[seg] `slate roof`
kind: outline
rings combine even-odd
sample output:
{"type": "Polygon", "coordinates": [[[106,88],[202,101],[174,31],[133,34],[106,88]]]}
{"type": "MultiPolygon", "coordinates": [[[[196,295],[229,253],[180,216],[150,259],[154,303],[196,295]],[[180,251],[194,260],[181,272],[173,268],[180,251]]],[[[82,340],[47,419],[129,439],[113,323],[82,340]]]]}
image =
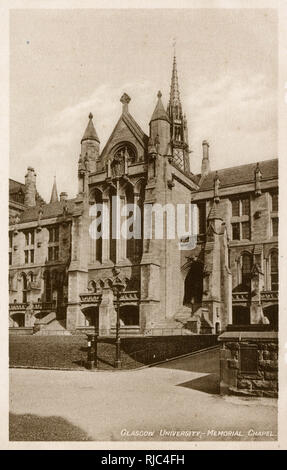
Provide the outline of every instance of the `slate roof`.
{"type": "Polygon", "coordinates": [[[18,193],[18,191],[22,189],[24,192],[25,190],[25,184],[21,183],[10,178],[9,179],[9,194],[13,194],[18,193]]]}
{"type": "MultiPolygon", "coordinates": [[[[65,201],[65,202],[61,201],[56,202],[48,204],[41,205],[41,209],[43,213],[42,212],[41,220],[51,218],[58,217],[63,215],[63,210],[65,203],[66,203],[68,213],[73,213],[75,208],[75,204],[76,198],[65,201]]],[[[26,209],[20,216],[20,223],[33,221],[37,221],[38,219],[40,206],[35,206],[26,209]]]]}
{"type": "MultiPolygon", "coordinates": [[[[229,168],[222,169],[217,171],[220,182],[220,187],[236,185],[242,184],[250,182],[254,182],[255,176],[255,170],[257,163],[253,163],[249,164],[237,166],[229,168]]],[[[268,160],[259,162],[259,166],[262,176],[262,181],[272,179],[278,178],[278,159],[268,160]]],[[[211,171],[205,178],[200,186],[200,190],[206,190],[213,189],[214,185],[214,180],[216,173],[216,171],[211,171]]]]}
{"type": "MultiPolygon", "coordinates": [[[[9,178],[9,199],[12,201],[19,202],[17,196],[20,192],[25,193],[25,184],[9,178]]],[[[36,193],[36,204],[38,205],[46,202],[44,200],[40,195],[37,190],[36,193]]],[[[24,196],[23,198],[23,204],[24,202],[24,196]]]]}

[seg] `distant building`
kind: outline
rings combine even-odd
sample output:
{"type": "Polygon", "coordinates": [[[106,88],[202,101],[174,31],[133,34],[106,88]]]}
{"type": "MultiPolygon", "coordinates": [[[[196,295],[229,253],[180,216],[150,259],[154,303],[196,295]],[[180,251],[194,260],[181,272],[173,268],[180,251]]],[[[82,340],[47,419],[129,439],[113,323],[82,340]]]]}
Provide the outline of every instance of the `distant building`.
{"type": "MultiPolygon", "coordinates": [[[[202,168],[199,176],[191,173],[189,164],[190,154],[186,120],[179,95],[176,59],[174,57],[169,104],[164,108],[160,91],[157,103],[149,124],[149,135],[145,134],[128,111],[130,97],[125,94],[121,97],[122,113],[105,147],[100,152],[100,141],[94,126],[92,113],[81,141],[81,151],[78,163],[78,193],[76,198],[70,200],[64,192],[58,197],[55,180],[50,202],[46,205],[37,193],[35,171],[29,167],[24,184],[10,180],[10,193],[9,258],[10,327],[39,327],[58,330],[82,330],[95,325],[99,327],[101,334],[112,334],[115,327],[116,315],[114,306],[113,281],[119,277],[125,288],[121,296],[121,315],[122,332],[133,334],[217,333],[226,329],[228,324],[270,323],[272,329],[277,329],[278,321],[278,178],[277,159],[212,171],[207,140],[203,142],[202,168]],[[191,202],[197,206],[199,232],[195,248],[178,249],[184,240],[176,239],[114,239],[111,230],[109,238],[92,239],[89,231],[96,214],[90,215],[89,210],[95,203],[105,207],[103,227],[111,229],[112,201],[115,195],[119,196],[121,205],[132,203],[143,209],[146,204],[179,204],[191,202]]],[[[141,223],[141,236],[145,228],[141,223]]]]}

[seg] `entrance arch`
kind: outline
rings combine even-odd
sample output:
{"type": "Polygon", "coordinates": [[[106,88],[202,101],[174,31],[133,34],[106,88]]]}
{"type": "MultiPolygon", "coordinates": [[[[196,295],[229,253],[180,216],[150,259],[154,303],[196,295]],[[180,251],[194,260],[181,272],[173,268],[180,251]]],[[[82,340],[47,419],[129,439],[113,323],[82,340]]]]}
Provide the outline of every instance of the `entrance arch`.
{"type": "Polygon", "coordinates": [[[97,306],[92,306],[84,309],[83,308],[83,313],[85,317],[85,326],[92,326],[96,328],[100,327],[99,326],[99,307],[97,306]]]}
{"type": "Polygon", "coordinates": [[[183,304],[189,306],[193,304],[197,304],[201,303],[202,299],[203,287],[203,267],[202,263],[198,262],[194,262],[191,266],[187,275],[185,279],[184,286],[184,295],[183,304]]]}
{"type": "Polygon", "coordinates": [[[124,305],[120,307],[120,319],[124,326],[138,326],[139,324],[139,307],[134,305],[124,305]]]}
{"type": "Polygon", "coordinates": [[[17,327],[25,327],[25,313],[18,312],[11,315],[11,317],[13,321],[14,325],[12,326],[17,327]]]}
{"type": "Polygon", "coordinates": [[[263,310],[264,315],[268,318],[271,328],[274,331],[278,331],[278,304],[276,305],[271,305],[267,307],[266,306],[263,310]]]}
{"type": "Polygon", "coordinates": [[[250,323],[250,308],[246,306],[243,306],[239,305],[237,306],[233,306],[232,311],[232,323],[235,325],[249,325],[250,323]]]}

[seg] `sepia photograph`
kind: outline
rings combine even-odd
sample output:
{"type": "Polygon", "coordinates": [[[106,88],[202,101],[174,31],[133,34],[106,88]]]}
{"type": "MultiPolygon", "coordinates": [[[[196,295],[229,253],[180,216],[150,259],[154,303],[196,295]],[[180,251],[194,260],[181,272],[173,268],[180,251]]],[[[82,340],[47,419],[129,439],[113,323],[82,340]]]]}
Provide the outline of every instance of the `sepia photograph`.
{"type": "Polygon", "coordinates": [[[173,444],[212,443],[274,443],[278,441],[278,387],[279,277],[278,74],[279,48],[278,9],[229,7],[199,8],[186,7],[148,8],[112,8],[60,8],[17,8],[9,10],[9,183],[8,266],[2,266],[4,278],[9,273],[8,327],[9,357],[9,442],[44,442],[145,443],[173,444]]]}

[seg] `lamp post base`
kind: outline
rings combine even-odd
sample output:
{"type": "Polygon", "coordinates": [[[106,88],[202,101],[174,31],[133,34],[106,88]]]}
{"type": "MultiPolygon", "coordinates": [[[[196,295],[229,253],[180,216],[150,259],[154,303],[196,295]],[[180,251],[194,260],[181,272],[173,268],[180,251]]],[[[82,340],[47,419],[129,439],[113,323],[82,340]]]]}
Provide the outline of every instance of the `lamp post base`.
{"type": "Polygon", "coordinates": [[[120,368],[122,367],[122,361],[120,360],[116,360],[115,363],[115,368],[119,369],[120,368]]]}

